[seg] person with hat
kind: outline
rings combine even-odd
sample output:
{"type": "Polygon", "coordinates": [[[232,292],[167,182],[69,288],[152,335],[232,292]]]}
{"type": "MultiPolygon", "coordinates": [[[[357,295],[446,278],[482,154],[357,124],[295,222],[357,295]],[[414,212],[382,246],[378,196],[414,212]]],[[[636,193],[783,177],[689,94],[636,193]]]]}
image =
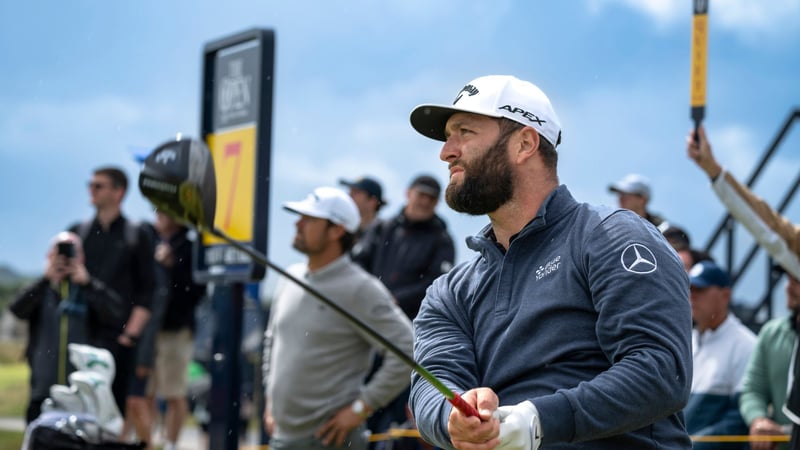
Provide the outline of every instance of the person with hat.
{"type": "Polygon", "coordinates": [[[609,185],[608,190],[613,193],[617,194],[619,207],[633,211],[663,232],[669,227],[669,223],[661,217],[648,211],[648,204],[651,198],[651,191],[649,179],[639,174],[632,173],[609,185]]]}
{"type": "MultiPolygon", "coordinates": [[[[397,357],[388,353],[381,367],[365,385],[364,380],[370,367],[373,344],[369,337],[332,309],[327,307],[301,287],[284,278],[277,285],[265,334],[263,377],[266,388],[265,426],[271,437],[270,448],[274,450],[329,449],[366,449],[365,421],[374,410],[386,404],[408,385],[410,369],[397,357]]],[[[352,262],[348,253],[360,222],[358,210],[353,200],[341,190],[330,187],[319,187],[304,200],[284,203],[284,209],[298,215],[293,247],[307,257],[307,262],[293,265],[286,271],[306,283],[367,324],[404,352],[412,353],[411,323],[394,303],[389,292],[380,281],[352,262]]]]}
{"type": "Polygon", "coordinates": [[[430,442],[445,449],[690,449],[691,441],[683,426],[682,410],[688,399],[692,378],[691,323],[688,278],[679,258],[661,233],[631,211],[579,203],[558,180],[556,149],[562,136],[560,122],[547,96],[535,85],[512,76],[491,75],[474,79],[458,91],[451,105],[418,105],[410,115],[411,125],[422,135],[444,142],[438,157],[447,164],[450,177],[444,196],[451,209],[472,215],[487,215],[490,223],[466,242],[477,254],[433,282],[414,321],[416,360],[479,412],[475,418],[454,407],[423,379],[413,373],[409,403],[421,435],[430,442]]]}
{"type": "MultiPolygon", "coordinates": [[[[441,193],[441,185],[432,175],[420,174],[412,179],[406,191],[406,203],[397,215],[389,219],[376,221],[353,249],[353,260],[380,279],[391,292],[397,303],[409,319],[413,320],[419,309],[426,290],[436,278],[445,273],[453,266],[455,255],[454,243],[445,223],[435,212],[441,193]]],[[[408,417],[407,410],[408,391],[404,391],[384,409],[377,412],[369,421],[369,428],[374,433],[386,432],[392,423],[405,423],[408,417]]],[[[375,366],[379,366],[381,357],[377,356],[375,366]]],[[[401,448],[405,443],[400,441],[397,445],[401,448]]]]}
{"type": "Polygon", "coordinates": [[[349,181],[344,179],[339,180],[340,184],[348,187],[350,196],[355,202],[358,208],[361,218],[360,226],[356,234],[356,240],[359,240],[364,234],[367,229],[377,218],[379,210],[387,203],[383,198],[382,194],[383,190],[379,182],[373,178],[365,176],[353,181],[349,181]]]}
{"type": "MultiPolygon", "coordinates": [[[[703,436],[748,435],[748,429],[743,420],[738,406],[745,371],[756,343],[756,335],[741,323],[729,309],[731,298],[731,280],[727,272],[711,261],[703,261],[694,265],[689,272],[691,309],[694,326],[692,338],[694,372],[690,397],[684,412],[687,432],[692,435],[703,436]]],[[[748,443],[695,443],[694,449],[736,449],[749,448],[748,443]]]]}
{"type": "Polygon", "coordinates": [[[676,252],[683,263],[687,273],[696,263],[707,260],[713,260],[710,254],[705,251],[691,247],[690,239],[687,233],[682,228],[671,225],[661,232],[676,252]]]}

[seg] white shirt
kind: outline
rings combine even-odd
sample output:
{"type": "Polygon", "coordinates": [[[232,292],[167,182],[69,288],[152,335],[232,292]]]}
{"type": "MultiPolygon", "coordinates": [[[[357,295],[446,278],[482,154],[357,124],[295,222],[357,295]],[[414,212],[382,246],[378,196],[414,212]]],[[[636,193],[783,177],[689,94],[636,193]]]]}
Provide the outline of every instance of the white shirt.
{"type": "Polygon", "coordinates": [[[692,394],[705,394],[732,395],[741,391],[743,378],[748,363],[756,343],[756,335],[741,323],[732,313],[728,313],[726,320],[716,330],[706,330],[701,334],[696,328],[692,332],[692,345],[694,369],[691,390],[692,394]]]}

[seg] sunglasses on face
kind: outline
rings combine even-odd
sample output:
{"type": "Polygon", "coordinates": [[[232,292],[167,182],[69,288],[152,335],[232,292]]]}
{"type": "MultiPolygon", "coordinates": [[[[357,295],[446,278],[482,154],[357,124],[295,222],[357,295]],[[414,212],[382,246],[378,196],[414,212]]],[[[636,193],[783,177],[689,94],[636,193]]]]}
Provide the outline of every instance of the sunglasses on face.
{"type": "Polygon", "coordinates": [[[90,190],[101,190],[109,186],[109,184],[105,183],[94,182],[90,182],[89,181],[88,186],[90,190]]]}

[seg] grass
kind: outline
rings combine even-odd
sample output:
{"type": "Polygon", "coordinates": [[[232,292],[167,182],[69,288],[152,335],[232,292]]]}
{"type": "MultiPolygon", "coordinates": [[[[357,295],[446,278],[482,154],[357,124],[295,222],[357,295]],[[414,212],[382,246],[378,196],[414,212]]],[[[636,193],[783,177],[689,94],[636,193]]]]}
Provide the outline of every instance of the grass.
{"type": "Polygon", "coordinates": [[[0,341],[0,367],[3,365],[24,362],[24,356],[25,346],[24,342],[16,341],[0,341]]]}
{"type": "Polygon", "coordinates": [[[0,448],[5,449],[18,449],[22,447],[23,440],[24,436],[23,432],[8,431],[0,430],[0,448]]]}
{"type": "MultiPolygon", "coordinates": [[[[0,417],[23,417],[27,403],[29,391],[29,368],[23,358],[24,344],[17,342],[0,342],[0,396],[3,400],[0,404],[0,417]]],[[[10,448],[1,445],[0,448],[10,448]]]]}
{"type": "MultiPolygon", "coordinates": [[[[0,404],[0,417],[24,417],[25,411],[27,404],[29,392],[29,370],[26,363],[15,363],[13,364],[4,364],[0,365],[0,396],[3,400],[0,404]]],[[[0,448],[9,448],[5,447],[0,446],[0,448]]]]}
{"type": "MultiPolygon", "coordinates": [[[[24,412],[27,405],[29,389],[29,369],[23,357],[24,353],[24,344],[17,342],[0,342],[0,400],[0,417],[24,417],[24,412]]],[[[24,432],[0,430],[0,449],[14,449],[21,448],[24,435],[24,432]]]]}

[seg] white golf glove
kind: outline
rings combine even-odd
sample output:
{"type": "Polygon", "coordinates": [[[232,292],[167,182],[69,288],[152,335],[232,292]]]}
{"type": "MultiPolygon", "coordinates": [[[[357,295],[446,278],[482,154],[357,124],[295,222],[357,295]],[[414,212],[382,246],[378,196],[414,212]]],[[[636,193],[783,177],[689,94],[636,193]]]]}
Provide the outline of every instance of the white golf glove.
{"type": "Polygon", "coordinates": [[[541,445],[542,437],[541,426],[538,412],[535,406],[529,401],[525,401],[516,405],[510,406],[501,406],[495,411],[494,415],[500,422],[500,430],[499,435],[500,443],[497,449],[510,450],[537,450],[541,445]]]}

